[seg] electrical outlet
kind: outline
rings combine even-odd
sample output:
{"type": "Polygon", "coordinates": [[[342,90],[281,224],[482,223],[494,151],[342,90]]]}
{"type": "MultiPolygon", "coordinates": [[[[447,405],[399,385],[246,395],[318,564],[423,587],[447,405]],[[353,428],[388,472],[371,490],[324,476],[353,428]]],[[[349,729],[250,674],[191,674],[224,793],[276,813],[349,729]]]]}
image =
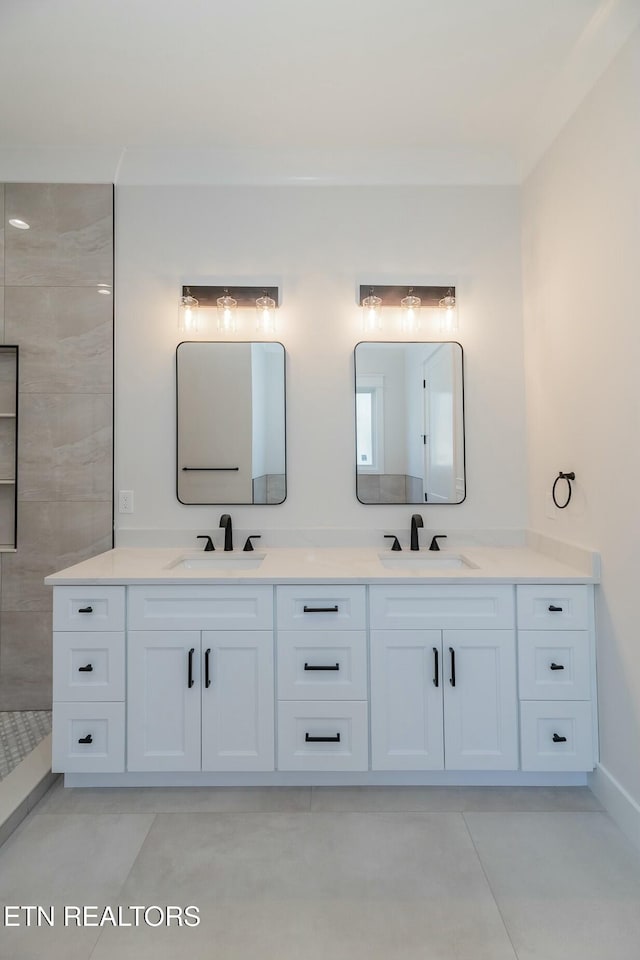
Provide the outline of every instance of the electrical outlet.
{"type": "Polygon", "coordinates": [[[134,511],[134,498],[133,491],[127,490],[121,490],[119,493],[119,514],[132,514],[134,511]]]}

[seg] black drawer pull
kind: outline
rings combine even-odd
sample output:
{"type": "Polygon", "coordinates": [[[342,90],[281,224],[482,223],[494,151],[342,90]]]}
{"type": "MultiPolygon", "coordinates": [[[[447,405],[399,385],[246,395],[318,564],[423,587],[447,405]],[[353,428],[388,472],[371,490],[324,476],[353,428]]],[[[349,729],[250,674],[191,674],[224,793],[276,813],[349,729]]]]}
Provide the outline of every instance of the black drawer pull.
{"type": "Polygon", "coordinates": [[[304,605],[303,610],[304,613],[332,613],[340,611],[339,610],[338,604],[330,607],[311,607],[304,605]]]}
{"type": "Polygon", "coordinates": [[[550,665],[550,670],[555,671],[560,671],[565,669],[564,665],[557,664],[553,661],[550,665]]]}
{"type": "Polygon", "coordinates": [[[563,607],[550,604],[548,608],[549,612],[563,612],[563,607]]]}
{"type": "Polygon", "coordinates": [[[455,652],[453,648],[449,646],[450,658],[450,663],[451,667],[450,672],[450,683],[453,688],[456,684],[455,659],[455,652]]]}
{"type": "Polygon", "coordinates": [[[561,736],[556,733],[554,733],[552,738],[554,743],[558,743],[565,742],[567,741],[567,737],[561,736]]]}
{"type": "Polygon", "coordinates": [[[205,688],[207,688],[211,685],[210,672],[210,659],[211,649],[207,648],[205,652],[205,688]]]}
{"type": "Polygon", "coordinates": [[[339,743],[341,738],[339,733],[336,734],[335,737],[329,736],[319,736],[321,737],[312,736],[307,732],[305,735],[305,742],[310,743],[330,742],[334,742],[339,743]]]}
{"type": "Polygon", "coordinates": [[[334,664],[336,665],[311,665],[305,662],[304,667],[304,671],[339,671],[340,667],[339,661],[334,664]]]}
{"type": "Polygon", "coordinates": [[[91,744],[93,741],[92,736],[93,735],[89,734],[84,737],[79,739],[78,742],[80,744],[91,744]]]}
{"type": "Polygon", "coordinates": [[[193,672],[193,656],[196,648],[190,648],[188,655],[188,687],[190,688],[194,685],[193,672]]]}
{"type": "Polygon", "coordinates": [[[433,683],[435,687],[439,687],[439,653],[437,648],[433,646],[434,662],[434,670],[433,683]]]}
{"type": "Polygon", "coordinates": [[[85,666],[82,666],[78,668],[78,672],[86,672],[88,673],[93,672],[93,667],[91,663],[90,663],[85,666]]]}
{"type": "Polygon", "coordinates": [[[80,608],[78,609],[78,613],[83,613],[81,614],[90,613],[94,612],[92,606],[85,606],[87,607],[80,608]]]}

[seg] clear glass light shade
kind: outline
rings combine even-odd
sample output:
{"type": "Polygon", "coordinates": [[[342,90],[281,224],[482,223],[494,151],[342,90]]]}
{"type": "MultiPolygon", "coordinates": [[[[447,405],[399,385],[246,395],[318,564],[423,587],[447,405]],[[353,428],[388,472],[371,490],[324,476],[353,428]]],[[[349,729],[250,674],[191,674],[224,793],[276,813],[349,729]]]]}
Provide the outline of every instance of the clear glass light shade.
{"type": "Polygon", "coordinates": [[[420,328],[420,316],[421,300],[419,297],[409,294],[401,300],[401,328],[404,333],[412,333],[417,332],[420,328]]]}
{"type": "Polygon", "coordinates": [[[372,294],[362,299],[363,323],[363,328],[364,332],[373,332],[382,328],[382,318],[381,311],[382,299],[372,294]]]}
{"type": "Polygon", "coordinates": [[[198,332],[198,309],[199,303],[197,299],[189,295],[181,297],[179,308],[179,324],[178,322],[179,331],[185,333],[194,333],[198,332]]]}
{"type": "Polygon", "coordinates": [[[218,331],[225,333],[236,333],[236,313],[237,301],[232,297],[226,294],[217,299],[218,319],[218,331]]]}
{"type": "Polygon", "coordinates": [[[456,300],[455,296],[450,293],[439,301],[440,315],[440,332],[443,334],[454,334],[458,329],[458,324],[456,300]]]}
{"type": "Polygon", "coordinates": [[[256,328],[258,332],[265,334],[274,334],[276,322],[276,302],[270,297],[266,295],[256,298],[256,328]]]}

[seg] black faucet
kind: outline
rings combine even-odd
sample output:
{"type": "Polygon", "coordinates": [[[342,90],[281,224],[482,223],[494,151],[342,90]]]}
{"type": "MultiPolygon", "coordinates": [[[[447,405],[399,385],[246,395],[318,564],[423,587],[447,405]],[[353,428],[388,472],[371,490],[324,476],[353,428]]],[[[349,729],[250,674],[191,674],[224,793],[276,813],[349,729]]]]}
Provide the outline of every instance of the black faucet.
{"type": "Polygon", "coordinates": [[[423,528],[423,521],[422,516],[418,514],[414,514],[411,518],[411,524],[410,547],[411,551],[418,551],[419,549],[418,528],[423,528]]]}
{"type": "Polygon", "coordinates": [[[224,551],[228,552],[233,550],[232,523],[230,514],[223,514],[220,519],[219,526],[225,529],[224,547],[224,551]]]}

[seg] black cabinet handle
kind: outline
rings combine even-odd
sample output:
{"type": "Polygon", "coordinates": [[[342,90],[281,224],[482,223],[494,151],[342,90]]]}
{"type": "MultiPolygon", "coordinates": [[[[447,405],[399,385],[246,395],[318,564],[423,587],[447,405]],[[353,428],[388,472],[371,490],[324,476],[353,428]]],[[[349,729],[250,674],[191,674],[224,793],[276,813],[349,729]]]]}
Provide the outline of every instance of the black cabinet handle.
{"type": "Polygon", "coordinates": [[[304,605],[303,610],[304,613],[329,613],[338,612],[339,609],[338,604],[330,607],[311,607],[304,605]]]}
{"type": "Polygon", "coordinates": [[[563,612],[563,607],[559,606],[556,606],[552,604],[548,607],[549,612],[563,612]]]}
{"type": "Polygon", "coordinates": [[[305,735],[305,742],[311,743],[330,742],[340,742],[340,733],[336,733],[335,737],[329,736],[321,737],[323,736],[318,737],[312,736],[307,732],[305,735]]]}
{"type": "Polygon", "coordinates": [[[89,734],[84,737],[79,739],[78,742],[80,744],[90,744],[93,742],[91,733],[89,734]]]}
{"type": "Polygon", "coordinates": [[[207,688],[211,685],[210,672],[210,659],[211,649],[207,648],[205,652],[205,688],[207,688]]]}
{"type": "Polygon", "coordinates": [[[449,646],[450,658],[450,683],[453,688],[456,684],[455,661],[455,652],[453,648],[449,646]]]}
{"type": "Polygon", "coordinates": [[[311,665],[305,662],[304,667],[304,671],[339,671],[340,667],[339,661],[334,664],[336,665],[311,665]]]}
{"type": "Polygon", "coordinates": [[[552,738],[554,743],[558,743],[565,742],[567,741],[567,737],[561,736],[556,733],[554,733],[552,738]]]}
{"type": "Polygon", "coordinates": [[[191,648],[188,653],[188,687],[190,688],[194,685],[193,672],[193,656],[196,648],[191,648]]]}
{"type": "Polygon", "coordinates": [[[560,671],[565,669],[564,665],[557,664],[553,661],[550,665],[550,670],[555,671],[560,671]]]}
{"type": "Polygon", "coordinates": [[[86,672],[88,673],[93,672],[93,667],[91,663],[90,663],[85,666],[82,666],[78,668],[78,672],[86,672]]]}
{"type": "Polygon", "coordinates": [[[435,687],[439,687],[439,653],[437,648],[433,646],[434,662],[434,670],[433,683],[435,687]]]}
{"type": "Polygon", "coordinates": [[[87,607],[80,608],[78,609],[78,613],[80,613],[85,614],[85,613],[89,614],[93,612],[93,610],[92,606],[85,606],[87,607]]]}

